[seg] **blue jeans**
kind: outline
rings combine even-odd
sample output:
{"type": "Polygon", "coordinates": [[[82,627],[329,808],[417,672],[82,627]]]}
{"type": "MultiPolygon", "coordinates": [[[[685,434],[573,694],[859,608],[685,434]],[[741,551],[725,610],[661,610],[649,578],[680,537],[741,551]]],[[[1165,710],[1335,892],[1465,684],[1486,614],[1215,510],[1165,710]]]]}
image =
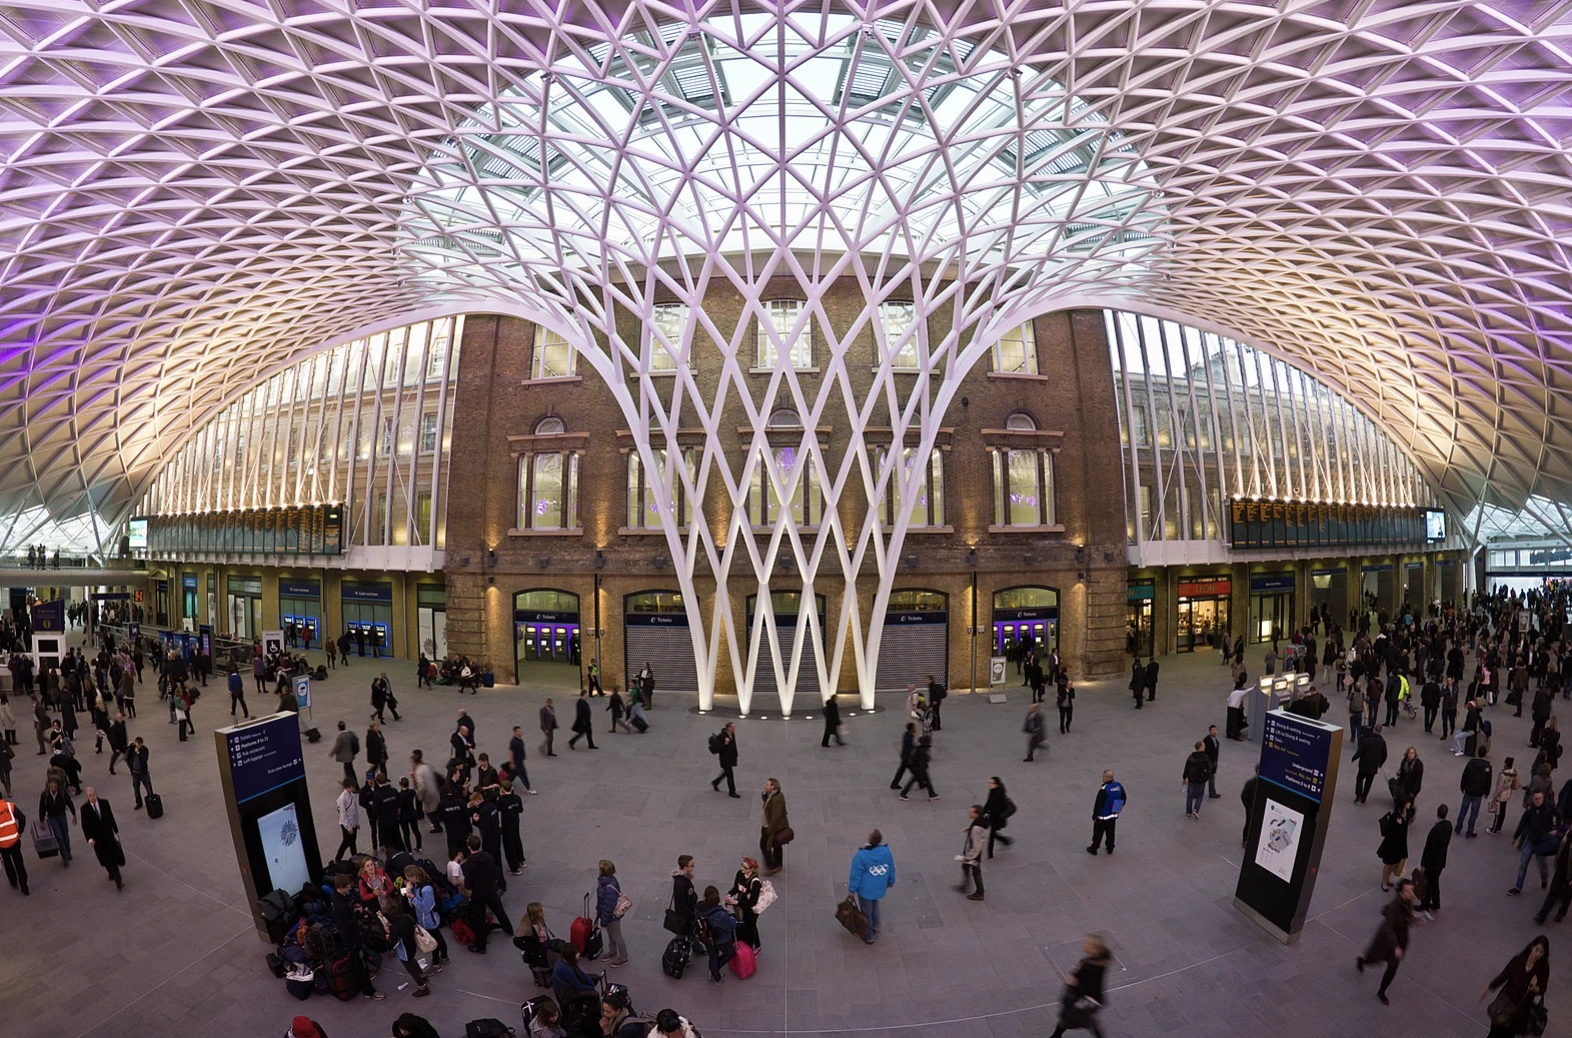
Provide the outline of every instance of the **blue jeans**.
{"type": "Polygon", "coordinates": [[[1468,817],[1467,832],[1473,835],[1481,804],[1482,797],[1476,796],[1464,795],[1458,813],[1454,829],[1456,833],[1462,833],[1464,829],[1464,818],[1468,817]]]}
{"type": "Polygon", "coordinates": [[[881,899],[870,899],[857,895],[860,908],[867,920],[868,930],[864,940],[871,944],[880,927],[880,907],[881,899]]]}
{"type": "Polygon", "coordinates": [[[1187,814],[1198,814],[1205,796],[1206,790],[1206,783],[1187,782],[1185,802],[1187,814]]]}
{"type": "Polygon", "coordinates": [[[1533,844],[1525,842],[1521,852],[1519,867],[1514,885],[1515,889],[1521,890],[1524,884],[1530,859],[1536,860],[1542,884],[1548,880],[1548,856],[1535,856],[1533,844]]]}
{"type": "Polygon", "coordinates": [[[68,863],[72,858],[69,834],[69,826],[65,816],[55,817],[51,816],[47,819],[50,831],[54,834],[57,842],[62,860],[68,863]]]}

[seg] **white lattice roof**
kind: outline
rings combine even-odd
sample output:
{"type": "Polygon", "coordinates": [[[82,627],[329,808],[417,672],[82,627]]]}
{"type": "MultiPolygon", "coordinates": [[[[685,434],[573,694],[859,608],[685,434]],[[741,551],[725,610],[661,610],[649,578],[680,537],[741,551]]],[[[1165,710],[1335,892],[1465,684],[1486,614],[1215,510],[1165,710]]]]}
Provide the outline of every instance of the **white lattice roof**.
{"type": "Polygon", "coordinates": [[[0,545],[32,538],[41,523],[97,512],[113,523],[184,435],[265,372],[370,327],[472,306],[558,314],[591,298],[633,300],[607,285],[659,279],[822,278],[854,250],[880,298],[904,264],[959,271],[982,287],[971,303],[1015,316],[1056,305],[1106,303],[1190,320],[1278,352],[1353,398],[1414,454],[1458,516],[1517,514],[1564,532],[1572,489],[1572,336],[1569,266],[1572,5],[1562,2],[1084,0],[953,3],[598,3],[383,0],[374,3],[16,0],[0,9],[0,516],[0,545]]]}

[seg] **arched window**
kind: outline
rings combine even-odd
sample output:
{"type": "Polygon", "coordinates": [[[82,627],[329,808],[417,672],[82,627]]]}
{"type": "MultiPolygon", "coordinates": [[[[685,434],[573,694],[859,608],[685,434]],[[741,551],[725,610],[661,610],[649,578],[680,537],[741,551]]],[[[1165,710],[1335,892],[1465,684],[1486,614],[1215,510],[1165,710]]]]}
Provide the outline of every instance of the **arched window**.
{"type": "Polygon", "coordinates": [[[802,428],[802,422],[797,412],[791,409],[784,408],[773,411],[767,419],[767,428],[802,428]]]}
{"type": "Polygon", "coordinates": [[[1017,412],[1010,415],[1006,421],[1006,429],[1014,431],[1036,431],[1036,423],[1030,416],[1022,412],[1017,412]]]}
{"type": "Polygon", "coordinates": [[[1001,527],[1035,527],[1057,525],[1053,485],[1054,453],[1038,442],[1037,433],[1037,423],[1025,412],[1015,412],[1007,417],[1003,435],[991,446],[995,507],[995,524],[1001,527]]]}
{"type": "Polygon", "coordinates": [[[558,436],[566,439],[566,424],[558,416],[547,416],[537,422],[527,451],[519,455],[517,529],[542,531],[575,530],[579,525],[577,506],[580,452],[566,443],[553,443],[558,436]]]}

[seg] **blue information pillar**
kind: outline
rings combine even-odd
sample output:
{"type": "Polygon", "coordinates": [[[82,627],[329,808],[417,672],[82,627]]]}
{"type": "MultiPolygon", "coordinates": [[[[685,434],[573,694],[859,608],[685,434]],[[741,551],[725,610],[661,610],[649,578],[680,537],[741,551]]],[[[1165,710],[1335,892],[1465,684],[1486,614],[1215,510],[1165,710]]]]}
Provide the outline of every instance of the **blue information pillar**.
{"type": "Polygon", "coordinates": [[[1255,796],[1249,808],[1243,861],[1235,895],[1235,905],[1284,943],[1296,940],[1308,913],[1330,817],[1340,755],[1342,728],[1274,709],[1264,716],[1259,776],[1255,796]]]}

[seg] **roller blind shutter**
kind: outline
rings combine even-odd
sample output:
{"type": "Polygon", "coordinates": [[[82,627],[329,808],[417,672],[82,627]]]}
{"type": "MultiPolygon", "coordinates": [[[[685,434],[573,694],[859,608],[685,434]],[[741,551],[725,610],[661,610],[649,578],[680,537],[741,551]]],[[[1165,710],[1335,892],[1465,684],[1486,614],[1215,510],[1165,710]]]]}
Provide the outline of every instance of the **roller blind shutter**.
{"type": "Polygon", "coordinates": [[[926,675],[931,674],[948,686],[948,626],[946,613],[926,611],[909,613],[887,613],[883,630],[875,681],[875,692],[905,692],[908,685],[916,684],[922,690],[926,685],[926,675]]]}
{"type": "MultiPolygon", "coordinates": [[[[801,704],[805,697],[816,703],[820,697],[817,666],[811,642],[805,638],[801,658],[801,664],[795,685],[794,704],[801,704]]],[[[778,683],[774,672],[773,653],[766,630],[761,636],[759,659],[753,685],[755,697],[778,695],[778,683]]],[[[776,616],[777,636],[783,644],[783,651],[789,652],[796,634],[795,628],[785,624],[795,622],[797,617],[776,616]]]]}
{"type": "Polygon", "coordinates": [[[654,669],[656,691],[695,692],[699,690],[696,659],[686,617],[669,614],[630,616],[625,619],[625,660],[623,686],[648,662],[654,669]]]}

